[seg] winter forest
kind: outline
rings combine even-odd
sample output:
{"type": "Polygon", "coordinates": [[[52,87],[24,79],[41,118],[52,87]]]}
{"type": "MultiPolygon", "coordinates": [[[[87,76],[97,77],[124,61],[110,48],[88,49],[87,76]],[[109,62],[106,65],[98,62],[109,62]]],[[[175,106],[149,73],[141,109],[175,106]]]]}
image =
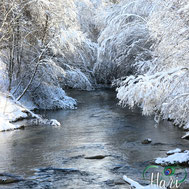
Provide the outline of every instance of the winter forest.
{"type": "MultiPolygon", "coordinates": [[[[77,143],[83,136],[81,130],[86,131],[89,127],[84,125],[89,122],[90,128],[95,129],[97,123],[102,126],[107,124],[112,125],[105,133],[116,128],[113,124],[119,125],[128,122],[127,114],[132,115],[131,122],[135,123],[132,119],[141,119],[141,124],[150,126],[139,127],[135,134],[140,135],[143,144],[153,145],[153,133],[159,133],[154,137],[157,143],[162,141],[158,137],[171,134],[168,140],[176,143],[171,146],[154,145],[149,148],[144,147],[148,152],[153,151],[156,164],[167,165],[174,165],[178,163],[188,165],[189,159],[189,150],[181,149],[188,141],[180,138],[185,134],[183,138],[188,139],[189,135],[185,130],[189,130],[189,68],[188,64],[189,56],[189,2],[184,0],[76,0],[0,0],[0,131],[7,131],[1,138],[0,151],[4,151],[5,146],[21,140],[21,135],[35,135],[37,129],[47,130],[51,133],[57,133],[51,137],[58,141],[58,133],[54,129],[67,128],[71,137],[78,135],[77,143]],[[172,150],[167,158],[156,158],[165,154],[159,149],[164,149],[164,151],[172,150]],[[27,126],[34,126],[30,134],[30,127],[23,129],[27,126]],[[122,120],[118,124],[117,117],[122,120]],[[79,117],[86,120],[82,122],[79,117]],[[104,99],[108,99],[108,105],[104,99]],[[91,118],[86,117],[90,113],[91,118]],[[19,136],[18,131],[23,132],[19,136]],[[77,124],[82,126],[77,128],[77,124]],[[171,130],[166,130],[169,126],[171,130]]],[[[139,178],[130,171],[128,176],[138,181],[136,182],[128,178],[125,169],[115,174],[122,179],[117,186],[115,181],[113,187],[101,180],[91,183],[78,181],[78,174],[84,174],[68,168],[72,167],[73,162],[65,166],[55,165],[66,168],[62,171],[70,177],[66,177],[67,181],[72,177],[81,184],[70,185],[70,182],[63,186],[59,179],[55,186],[47,185],[53,182],[42,179],[40,172],[47,173],[47,168],[37,172],[42,181],[33,184],[30,188],[90,188],[122,188],[127,188],[126,183],[137,189],[148,188],[164,188],[159,186],[142,186],[139,178]]],[[[116,157],[107,154],[111,153],[103,146],[105,156],[98,152],[99,148],[95,149],[98,155],[94,156],[85,155],[84,159],[112,159],[116,157]]],[[[5,179],[0,178],[0,189],[2,182],[19,181],[18,177],[2,174],[5,179]]],[[[15,186],[9,188],[29,188],[29,182],[22,181],[15,186]]],[[[124,142],[124,151],[131,149],[131,141],[124,142]]],[[[11,168],[6,170],[0,165],[0,172],[12,172],[11,168]]],[[[108,179],[111,174],[106,169],[103,173],[108,179]]],[[[84,161],[77,159],[79,151],[78,150],[72,161],[84,161]]],[[[130,138],[129,131],[124,130],[128,134],[121,137],[130,138]]],[[[6,154],[12,156],[12,151],[6,149],[6,154]]],[[[137,172],[142,172],[144,167],[139,167],[137,172]]],[[[131,152],[126,157],[134,158],[131,152]]],[[[1,155],[0,160],[5,159],[5,154],[1,155]]],[[[147,155],[138,158],[146,160],[147,155]]],[[[97,146],[103,142],[94,142],[97,146]]],[[[95,136],[95,141],[98,141],[98,136],[95,136]]],[[[94,129],[88,132],[95,133],[94,129]]],[[[72,153],[66,151],[65,154],[72,153]]],[[[17,159],[15,153],[13,157],[17,159]]],[[[22,173],[21,169],[18,174],[22,173]]],[[[135,141],[135,145],[139,144],[135,141]]]]}

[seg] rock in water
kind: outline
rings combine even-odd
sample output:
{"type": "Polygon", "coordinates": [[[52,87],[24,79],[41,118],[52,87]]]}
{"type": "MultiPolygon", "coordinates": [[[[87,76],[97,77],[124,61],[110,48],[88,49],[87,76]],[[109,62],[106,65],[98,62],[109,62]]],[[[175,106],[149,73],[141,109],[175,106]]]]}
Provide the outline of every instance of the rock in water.
{"type": "Polygon", "coordinates": [[[50,125],[55,126],[60,126],[61,125],[57,120],[53,119],[50,120],[50,125]]]}
{"type": "Polygon", "coordinates": [[[125,185],[127,183],[122,179],[118,179],[114,181],[114,184],[117,185],[125,185]]]}
{"type": "Polygon", "coordinates": [[[23,181],[23,179],[17,176],[6,174],[0,174],[0,184],[9,184],[18,182],[23,181]]]}
{"type": "Polygon", "coordinates": [[[142,144],[149,144],[153,141],[152,140],[148,138],[144,140],[143,139],[142,144]]]}
{"type": "Polygon", "coordinates": [[[86,156],[85,159],[103,159],[108,156],[106,155],[96,155],[94,156],[86,156]]]}

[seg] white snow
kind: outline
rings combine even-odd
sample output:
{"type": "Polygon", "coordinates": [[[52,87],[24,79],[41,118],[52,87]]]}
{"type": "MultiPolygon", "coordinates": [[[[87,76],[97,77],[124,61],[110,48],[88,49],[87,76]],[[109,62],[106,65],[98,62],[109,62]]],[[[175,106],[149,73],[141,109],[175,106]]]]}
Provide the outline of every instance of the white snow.
{"type": "Polygon", "coordinates": [[[24,111],[25,109],[19,105],[14,102],[11,96],[9,96],[6,94],[4,94],[0,93],[0,113],[4,115],[5,116],[7,120],[9,120],[13,122],[14,121],[20,117],[26,118],[27,116],[26,112],[25,114],[24,111]]]}
{"type": "Polygon", "coordinates": [[[155,160],[156,165],[157,164],[164,165],[177,164],[188,163],[189,161],[189,151],[187,150],[182,153],[175,153],[169,156],[164,158],[160,158],[160,157],[155,160]]]}
{"type": "MultiPolygon", "coordinates": [[[[138,59],[134,60],[134,68],[138,64],[137,74],[129,77],[122,82],[118,84],[118,94],[117,96],[121,105],[131,107],[138,106],[142,108],[144,115],[152,115],[157,114],[158,120],[163,119],[168,119],[173,120],[174,124],[181,127],[185,125],[187,126],[184,128],[189,128],[189,104],[189,87],[188,80],[189,76],[188,71],[188,62],[189,56],[188,51],[189,39],[188,41],[189,32],[189,28],[187,24],[189,20],[189,5],[188,0],[176,1],[160,1],[152,1],[152,9],[148,10],[152,12],[146,17],[148,28],[146,35],[149,34],[151,39],[157,42],[149,49],[153,49],[151,53],[153,54],[152,58],[145,61],[138,59]]],[[[136,28],[136,33],[140,33],[140,30],[136,28]]],[[[136,42],[134,41],[131,46],[134,46],[136,42]]],[[[151,54],[146,48],[146,53],[151,54]]],[[[125,62],[124,67],[128,66],[125,62]]],[[[130,34],[128,32],[125,38],[130,34]]],[[[144,37],[140,37],[140,39],[144,39],[144,37]]],[[[136,54],[139,54],[138,49],[136,54]]],[[[141,52],[142,55],[145,52],[141,52]]]]}
{"type": "Polygon", "coordinates": [[[189,137],[189,132],[185,132],[187,133],[183,136],[182,135],[182,139],[185,139],[189,137]]]}
{"type": "Polygon", "coordinates": [[[178,10],[178,12],[179,14],[185,12],[189,10],[189,4],[186,5],[182,8],[178,10]]]}
{"type": "Polygon", "coordinates": [[[187,130],[189,129],[189,122],[187,122],[183,128],[187,130]]]}
{"type": "Polygon", "coordinates": [[[60,122],[56,121],[58,120],[52,119],[50,121],[50,125],[53,126],[60,126],[61,125],[60,122]]]}
{"type": "Polygon", "coordinates": [[[30,118],[32,124],[30,125],[35,125],[35,121],[36,123],[36,125],[42,125],[59,126],[61,125],[57,120],[53,119],[49,120],[43,119],[39,116],[36,114],[35,114],[28,109],[23,106],[18,102],[15,101],[12,96],[8,96],[7,94],[0,93],[0,131],[4,131],[17,129],[23,125],[21,125],[17,124],[17,121],[22,120],[23,120],[26,118],[30,118]]]}
{"type": "Polygon", "coordinates": [[[4,115],[2,114],[0,114],[0,131],[12,130],[17,128],[19,127],[10,123],[9,124],[9,120],[6,120],[4,115]]]}
{"type": "Polygon", "coordinates": [[[145,139],[149,142],[152,142],[152,139],[149,138],[145,139]]]}
{"type": "Polygon", "coordinates": [[[14,97],[9,96],[6,94],[0,93],[0,131],[10,130],[19,128],[19,126],[15,124],[12,123],[15,122],[20,119],[24,119],[28,117],[28,114],[25,112],[27,112],[33,117],[40,118],[35,114],[33,113],[29,110],[22,106],[18,103],[16,103],[12,98],[14,97]]]}
{"type": "Polygon", "coordinates": [[[180,153],[182,150],[178,148],[176,148],[176,149],[168,151],[167,154],[167,155],[171,155],[176,153],[180,153]]]}
{"type": "Polygon", "coordinates": [[[148,15],[151,11],[152,5],[151,1],[147,0],[138,0],[134,1],[121,1],[111,9],[102,9],[102,13],[97,15],[98,20],[103,20],[105,27],[100,30],[102,30],[98,39],[98,44],[99,46],[97,56],[97,60],[94,66],[94,72],[96,76],[97,81],[101,82],[105,82],[114,80],[115,78],[119,78],[127,75],[128,71],[130,71],[133,64],[137,61],[149,59],[150,53],[148,49],[148,44],[150,40],[147,25],[145,20],[148,15]]]}
{"type": "Polygon", "coordinates": [[[123,176],[123,178],[127,183],[131,185],[131,187],[134,187],[136,189],[167,189],[163,187],[164,188],[160,187],[156,186],[158,185],[153,185],[143,186],[138,183],[135,181],[131,179],[126,176],[123,176]]]}

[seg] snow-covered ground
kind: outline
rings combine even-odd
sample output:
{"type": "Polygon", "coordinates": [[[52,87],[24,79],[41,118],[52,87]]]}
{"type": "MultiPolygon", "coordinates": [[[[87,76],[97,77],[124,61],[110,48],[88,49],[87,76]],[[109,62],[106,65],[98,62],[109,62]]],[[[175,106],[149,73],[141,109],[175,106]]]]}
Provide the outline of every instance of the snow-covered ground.
{"type": "Polygon", "coordinates": [[[4,131],[17,129],[23,126],[27,126],[29,124],[17,124],[19,121],[24,120],[32,120],[30,124],[33,125],[35,125],[35,123],[39,124],[56,126],[60,126],[60,123],[56,120],[45,120],[36,114],[35,114],[25,107],[20,103],[15,101],[13,96],[10,96],[4,93],[0,93],[0,131],[4,131]]]}
{"type": "Polygon", "coordinates": [[[176,149],[168,151],[167,154],[168,155],[172,155],[173,154],[182,152],[182,150],[178,148],[176,148],[176,149]]]}
{"type": "Polygon", "coordinates": [[[167,157],[163,157],[165,158],[158,157],[155,161],[156,164],[165,165],[178,165],[182,164],[189,165],[189,151],[187,150],[186,150],[183,152],[182,153],[180,149],[177,149],[167,152],[167,154],[172,154],[167,157]]]}
{"type": "Polygon", "coordinates": [[[25,109],[17,104],[12,100],[11,101],[11,97],[5,96],[7,95],[1,93],[0,96],[0,127],[0,131],[10,130],[18,128],[18,126],[13,124],[16,120],[23,119],[28,117],[27,113],[23,112],[27,109],[25,109]]]}

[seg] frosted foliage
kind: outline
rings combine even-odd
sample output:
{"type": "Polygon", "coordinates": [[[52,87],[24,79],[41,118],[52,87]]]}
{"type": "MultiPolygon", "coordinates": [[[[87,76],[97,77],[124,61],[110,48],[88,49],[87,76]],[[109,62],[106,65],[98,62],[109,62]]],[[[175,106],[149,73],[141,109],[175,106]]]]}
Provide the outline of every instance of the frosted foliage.
{"type": "MultiPolygon", "coordinates": [[[[79,75],[83,78],[83,74],[86,74],[86,80],[88,80],[88,86],[85,88],[90,88],[91,84],[88,77],[88,73],[92,71],[93,64],[96,60],[96,54],[97,44],[91,41],[90,35],[92,35],[90,31],[91,27],[86,27],[92,23],[93,23],[93,19],[91,20],[88,19],[94,17],[94,11],[93,11],[95,4],[93,4],[89,1],[86,0],[80,1],[67,0],[63,2],[61,1],[54,2],[54,4],[49,6],[48,14],[52,15],[51,16],[51,22],[50,31],[53,36],[49,44],[49,46],[55,56],[60,57],[61,64],[58,65],[61,67],[66,67],[63,65],[67,64],[70,69],[70,64],[73,70],[82,69],[83,73],[81,72],[76,74],[79,75]],[[84,24],[86,28],[83,28],[84,24]],[[85,29],[88,28],[88,30],[85,29]]],[[[67,80],[71,79],[70,78],[70,74],[65,75],[65,77],[68,76],[67,80]]],[[[83,86],[83,82],[81,80],[81,84],[77,84],[83,86]]],[[[80,83],[80,79],[75,82],[80,83]]],[[[72,82],[69,87],[73,86],[72,82]]],[[[71,73],[68,69],[68,73],[71,73]]],[[[68,86],[68,83],[64,84],[68,86]]],[[[95,3],[98,4],[98,2],[95,3]]]]}
{"type": "MultiPolygon", "coordinates": [[[[98,45],[94,42],[96,37],[94,33],[95,31],[94,25],[95,25],[95,9],[103,3],[100,1],[91,1],[87,0],[77,1],[72,1],[68,0],[64,2],[59,1],[50,6],[48,14],[52,15],[51,16],[51,31],[53,35],[52,39],[50,40],[49,47],[52,51],[53,55],[55,55],[57,60],[53,66],[57,67],[54,73],[59,78],[63,78],[60,80],[60,84],[62,87],[66,86],[72,88],[76,88],[84,90],[91,90],[93,81],[92,80],[92,72],[93,66],[96,61],[96,54],[98,45]],[[60,76],[59,70],[61,70],[65,73],[60,76]],[[78,80],[73,80],[75,78],[78,80]]],[[[57,79],[53,79],[54,81],[58,81],[57,79]]],[[[48,76],[45,77],[49,78],[48,76]]]]}
{"type": "Polygon", "coordinates": [[[4,62],[0,59],[0,91],[6,91],[7,85],[8,87],[8,82],[7,75],[5,69],[6,71],[6,66],[4,62]]]}
{"type": "Polygon", "coordinates": [[[45,79],[45,83],[48,83],[49,85],[53,85],[64,88],[70,87],[68,88],[75,88],[85,90],[92,90],[93,88],[90,78],[85,75],[79,68],[75,68],[66,64],[65,64],[60,67],[57,62],[56,64],[54,61],[50,60],[50,61],[44,63],[39,70],[39,73],[37,79],[36,77],[37,82],[36,85],[40,83],[41,78],[43,78],[45,79]],[[48,75],[45,74],[48,73],[48,75]]]}
{"type": "Polygon", "coordinates": [[[166,1],[158,6],[160,6],[159,10],[154,12],[151,16],[148,24],[151,31],[151,35],[157,42],[154,47],[155,51],[153,55],[157,57],[157,61],[155,61],[155,70],[152,71],[160,71],[166,69],[174,68],[178,66],[187,66],[189,57],[188,52],[188,47],[189,43],[188,39],[189,35],[188,21],[188,13],[189,7],[187,6],[188,2],[184,1],[181,2],[177,0],[171,1],[166,1]]]}
{"type": "Polygon", "coordinates": [[[53,52],[57,55],[62,55],[66,64],[77,66],[79,67],[81,66],[91,69],[96,59],[95,57],[97,45],[94,43],[89,39],[80,31],[79,31],[71,29],[67,30],[61,30],[61,34],[56,38],[55,38],[53,42],[52,47],[53,52]]]}
{"type": "Polygon", "coordinates": [[[78,17],[80,24],[81,29],[83,33],[86,33],[89,38],[94,42],[96,42],[98,37],[98,34],[100,29],[98,26],[99,21],[96,18],[96,14],[98,14],[99,10],[99,9],[103,7],[103,5],[102,1],[86,0],[82,0],[84,1],[77,0],[76,3],[76,4],[78,8],[77,13],[78,11],[78,17]]]}
{"type": "MultiPolygon", "coordinates": [[[[96,61],[96,54],[98,45],[95,43],[97,36],[96,37],[97,30],[95,26],[95,14],[98,6],[102,5],[102,2],[86,0],[78,1],[73,1],[67,0],[66,2],[68,6],[65,5],[65,2],[60,4],[65,9],[65,14],[60,20],[59,27],[56,31],[56,34],[50,44],[50,46],[56,56],[61,55],[63,59],[63,62],[76,68],[84,68],[86,73],[92,70],[93,65],[96,61]]],[[[56,23],[56,16],[55,21],[56,23]]]]}
{"type": "Polygon", "coordinates": [[[130,76],[123,80],[117,90],[118,94],[117,96],[120,100],[120,104],[125,106],[128,105],[131,107],[137,105],[141,107],[144,115],[156,114],[155,120],[159,122],[160,118],[173,120],[176,125],[183,126],[189,122],[188,113],[189,115],[189,87],[188,83],[189,77],[188,62],[189,56],[188,49],[189,43],[188,39],[189,35],[188,19],[189,5],[188,1],[180,1],[176,0],[168,1],[154,1],[156,7],[150,15],[147,24],[151,38],[156,42],[153,46],[153,59],[150,61],[136,63],[140,72],[145,74],[137,76],[130,76]]]}
{"type": "Polygon", "coordinates": [[[76,105],[76,101],[73,98],[66,96],[65,92],[62,89],[55,86],[49,86],[48,84],[44,83],[43,83],[33,92],[33,96],[34,94],[35,98],[33,98],[35,104],[42,109],[56,109],[69,108],[74,109],[76,105]]]}
{"type": "MultiPolygon", "coordinates": [[[[68,80],[67,72],[62,68],[57,65],[54,61],[51,60],[47,62],[44,61],[42,65],[40,65],[40,66],[33,82],[30,88],[27,92],[22,102],[24,104],[28,107],[33,107],[39,109],[54,109],[69,108],[73,109],[76,105],[76,101],[73,99],[67,96],[63,89],[61,87],[61,82],[67,83],[66,82],[65,80],[68,80]],[[34,103],[33,104],[26,102],[24,101],[31,101],[34,103]]],[[[20,86],[15,94],[16,98],[23,90],[23,88],[24,87],[20,86]]],[[[84,77],[82,73],[78,73],[78,82],[80,85],[80,77],[82,78],[84,77]]],[[[68,86],[70,86],[74,84],[76,85],[77,81],[71,80],[68,86]]],[[[86,87],[90,86],[90,82],[89,84],[87,83],[85,87],[86,87]]],[[[26,79],[26,85],[28,81],[26,79]]],[[[86,78],[86,82],[88,81],[86,78]]],[[[80,86],[81,88],[84,86],[80,86]]]]}
{"type": "Polygon", "coordinates": [[[136,1],[122,1],[111,9],[107,9],[107,11],[104,15],[104,23],[105,27],[102,31],[98,39],[99,46],[98,51],[97,58],[97,62],[94,67],[94,71],[97,78],[99,82],[111,82],[115,78],[119,78],[126,75],[130,71],[133,64],[139,61],[148,61],[151,57],[151,53],[149,49],[151,45],[151,41],[149,38],[149,34],[147,24],[147,18],[149,13],[152,8],[152,3],[149,1],[138,0],[136,1]]]}
{"type": "MultiPolygon", "coordinates": [[[[16,24],[11,27],[11,32],[7,38],[10,38],[10,44],[14,42],[13,38],[15,35],[15,48],[11,55],[6,47],[7,41],[0,37],[3,42],[3,46],[5,43],[5,50],[0,45],[0,58],[3,57],[3,62],[0,71],[0,90],[7,89],[9,83],[6,71],[6,65],[9,65],[11,56],[14,64],[12,72],[13,72],[12,90],[11,91],[15,97],[19,97],[28,84],[32,76],[37,65],[40,63],[34,78],[28,90],[23,97],[24,101],[33,101],[28,103],[21,102],[35,108],[49,109],[74,107],[76,103],[72,98],[67,97],[62,88],[75,88],[85,90],[89,90],[93,89],[94,79],[92,71],[96,58],[98,44],[96,43],[98,30],[95,25],[97,21],[95,15],[98,11],[98,9],[106,5],[100,0],[93,1],[87,0],[78,1],[72,0],[37,0],[27,1],[15,0],[13,1],[5,0],[0,5],[0,10],[4,11],[4,3],[8,6],[13,6],[16,13],[19,12],[19,18],[16,24]],[[18,32],[14,35],[14,31],[18,32]],[[44,90],[45,86],[48,89],[44,90]]],[[[2,20],[0,20],[0,36],[3,36],[2,30],[6,35],[7,31],[7,27],[3,28],[2,20]]],[[[6,19],[5,26],[11,24],[12,14],[10,14],[10,19],[6,19]]]]}
{"type": "Polygon", "coordinates": [[[82,73],[79,69],[75,69],[73,70],[67,71],[66,74],[65,81],[65,85],[70,87],[72,88],[79,89],[88,90],[92,90],[93,88],[92,84],[90,82],[86,76],[86,75],[82,73]]]}

